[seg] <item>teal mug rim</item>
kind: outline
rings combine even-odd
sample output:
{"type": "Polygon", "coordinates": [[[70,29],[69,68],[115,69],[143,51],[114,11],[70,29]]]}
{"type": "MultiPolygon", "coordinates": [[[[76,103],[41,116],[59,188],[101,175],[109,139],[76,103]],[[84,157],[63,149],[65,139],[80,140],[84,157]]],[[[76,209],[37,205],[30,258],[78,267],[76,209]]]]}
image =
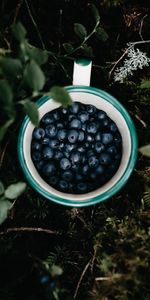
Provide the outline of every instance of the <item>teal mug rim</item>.
{"type": "MultiPolygon", "coordinates": [[[[102,90],[89,86],[68,86],[64,88],[69,92],[81,92],[91,93],[97,96],[101,97],[113,105],[122,115],[125,120],[127,125],[129,129],[131,141],[131,151],[129,160],[126,168],[123,174],[117,182],[109,189],[100,195],[95,196],[90,198],[86,200],[69,200],[52,194],[46,191],[38,184],[28,168],[25,161],[23,147],[24,134],[27,126],[30,121],[28,116],[25,117],[23,121],[19,132],[18,139],[18,144],[17,148],[19,161],[24,174],[26,178],[29,183],[36,191],[49,200],[61,205],[77,207],[83,207],[96,204],[105,201],[111,197],[115,194],[125,185],[129,178],[134,168],[137,159],[138,147],[137,134],[132,120],[128,112],[118,100],[114,97],[108,93],[102,90]]],[[[38,108],[42,105],[51,98],[47,96],[42,96],[37,102],[38,108]]]]}

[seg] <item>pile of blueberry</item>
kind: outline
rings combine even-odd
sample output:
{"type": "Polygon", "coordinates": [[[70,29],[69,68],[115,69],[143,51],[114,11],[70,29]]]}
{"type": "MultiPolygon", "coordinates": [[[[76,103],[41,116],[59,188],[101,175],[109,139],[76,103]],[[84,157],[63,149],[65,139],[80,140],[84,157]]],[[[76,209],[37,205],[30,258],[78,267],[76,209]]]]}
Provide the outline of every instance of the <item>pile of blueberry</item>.
{"type": "Polygon", "coordinates": [[[34,129],[32,136],[31,147],[31,155],[33,162],[41,177],[51,186],[60,191],[67,193],[82,194],[95,190],[107,182],[116,172],[119,166],[122,154],[122,139],[119,131],[114,121],[112,121],[104,111],[98,109],[94,106],[77,102],[73,102],[73,104],[67,108],[62,107],[62,106],[47,113],[42,117],[39,127],[34,129]]]}

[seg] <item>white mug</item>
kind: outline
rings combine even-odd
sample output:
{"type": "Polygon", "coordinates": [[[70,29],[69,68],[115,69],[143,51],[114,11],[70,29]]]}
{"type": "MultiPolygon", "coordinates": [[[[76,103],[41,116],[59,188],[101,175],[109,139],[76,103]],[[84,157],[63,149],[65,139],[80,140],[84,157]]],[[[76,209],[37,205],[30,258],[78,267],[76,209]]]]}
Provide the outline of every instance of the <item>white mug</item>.
{"type": "MultiPolygon", "coordinates": [[[[73,85],[65,87],[73,101],[77,101],[86,104],[92,104],[97,108],[106,112],[109,117],[116,123],[122,137],[122,156],[119,168],[113,177],[101,187],[88,193],[82,194],[71,194],[62,192],[55,189],[45,182],[36,169],[31,158],[31,142],[34,126],[26,115],[20,130],[18,141],[18,155],[20,164],[28,182],[36,191],[49,200],[60,204],[68,206],[81,207],[95,204],[106,200],[115,194],[125,185],[133,170],[137,157],[137,137],[135,128],[132,120],[127,111],[119,101],[105,91],[90,86],[90,82],[92,62],[88,60],[81,59],[74,62],[73,79],[73,85]]],[[[37,101],[40,119],[48,112],[61,106],[49,97],[44,96],[37,101]]]]}

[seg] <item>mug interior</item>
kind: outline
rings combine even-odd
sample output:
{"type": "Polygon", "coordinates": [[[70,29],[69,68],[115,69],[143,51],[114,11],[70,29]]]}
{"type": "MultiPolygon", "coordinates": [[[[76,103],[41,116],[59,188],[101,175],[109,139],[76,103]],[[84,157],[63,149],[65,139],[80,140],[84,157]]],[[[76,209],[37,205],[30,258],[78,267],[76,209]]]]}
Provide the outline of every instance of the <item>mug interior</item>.
{"type": "MultiPolygon", "coordinates": [[[[78,101],[85,104],[91,104],[101,110],[104,110],[108,115],[116,124],[119,130],[122,137],[122,156],[119,168],[113,177],[105,184],[101,187],[91,192],[83,194],[70,194],[58,191],[52,187],[43,180],[33,164],[31,157],[31,144],[32,134],[34,127],[32,123],[27,118],[21,131],[22,139],[22,148],[21,155],[18,156],[23,156],[23,169],[29,180],[36,190],[42,194],[47,198],[59,203],[64,202],[65,205],[76,204],[80,206],[85,205],[90,203],[101,201],[115,193],[124,184],[127,179],[126,175],[123,182],[123,176],[126,172],[127,166],[129,175],[129,176],[133,168],[134,164],[131,160],[131,155],[133,147],[133,141],[131,137],[131,129],[129,126],[129,122],[133,126],[132,130],[134,130],[134,126],[128,114],[119,102],[113,97],[107,93],[103,91],[94,88],[88,87],[71,86],[66,88],[70,94],[73,101],[78,101]],[[122,180],[121,184],[117,185],[121,178],[122,180]],[[130,166],[128,165],[130,160],[130,166]]],[[[44,114],[48,112],[61,106],[50,98],[46,97],[47,98],[41,98],[38,103],[39,107],[40,120],[44,114]]],[[[134,139],[135,153],[136,145],[136,132],[134,139]]],[[[136,153],[133,160],[135,161],[136,153]]]]}

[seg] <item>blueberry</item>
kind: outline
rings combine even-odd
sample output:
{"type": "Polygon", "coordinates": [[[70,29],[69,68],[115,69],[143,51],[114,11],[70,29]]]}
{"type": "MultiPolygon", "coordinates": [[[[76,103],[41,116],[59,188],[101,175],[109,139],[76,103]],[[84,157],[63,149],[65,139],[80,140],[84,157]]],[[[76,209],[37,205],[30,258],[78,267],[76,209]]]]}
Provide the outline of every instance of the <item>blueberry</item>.
{"type": "Polygon", "coordinates": [[[117,155],[117,148],[113,145],[112,145],[108,147],[106,151],[108,153],[112,155],[113,157],[116,153],[117,155]]]}
{"type": "Polygon", "coordinates": [[[53,114],[47,113],[42,117],[41,121],[44,125],[48,125],[54,122],[54,119],[52,115],[53,114]]]}
{"type": "Polygon", "coordinates": [[[96,157],[92,155],[92,157],[91,155],[88,159],[88,163],[91,168],[93,168],[97,167],[99,162],[97,158],[98,157],[96,157]]]}
{"type": "Polygon", "coordinates": [[[70,112],[74,114],[77,114],[79,112],[80,106],[79,102],[73,102],[69,109],[70,109],[70,112]]]}
{"type": "Polygon", "coordinates": [[[42,128],[35,128],[33,131],[32,137],[36,139],[37,140],[41,140],[45,135],[45,130],[42,128]]]}
{"type": "Polygon", "coordinates": [[[72,181],[73,177],[73,172],[71,170],[67,170],[63,172],[61,176],[62,178],[63,179],[68,182],[72,181]]]}
{"type": "Polygon", "coordinates": [[[56,176],[50,176],[47,181],[48,181],[48,182],[50,185],[55,186],[56,185],[58,181],[58,177],[56,176]]]}
{"type": "Polygon", "coordinates": [[[68,109],[64,107],[62,107],[61,111],[63,115],[67,115],[68,113],[68,109]]]}
{"type": "Polygon", "coordinates": [[[91,142],[87,142],[89,141],[85,142],[85,144],[86,150],[91,148],[91,142]]]}
{"type": "Polygon", "coordinates": [[[54,154],[55,161],[56,160],[61,160],[59,159],[63,158],[63,153],[61,151],[57,150],[56,150],[54,154]]]}
{"type": "Polygon", "coordinates": [[[60,120],[60,114],[59,110],[55,109],[57,110],[54,110],[52,115],[54,120],[56,121],[60,120]]]}
{"type": "Polygon", "coordinates": [[[63,142],[62,141],[59,145],[59,149],[63,150],[65,146],[65,143],[63,142]]]}
{"type": "Polygon", "coordinates": [[[97,142],[101,141],[101,133],[99,131],[95,136],[95,141],[99,141],[97,142]]]}
{"type": "Polygon", "coordinates": [[[83,180],[83,176],[80,174],[76,174],[75,179],[77,181],[82,181],[83,180]]]}
{"type": "Polygon", "coordinates": [[[70,114],[68,116],[68,121],[70,122],[74,119],[76,119],[76,115],[70,114]]]}
{"type": "Polygon", "coordinates": [[[81,165],[77,164],[73,164],[72,167],[72,171],[77,172],[75,173],[79,172],[79,166],[81,165]]]}
{"type": "Polygon", "coordinates": [[[118,129],[116,124],[112,121],[109,125],[109,127],[110,131],[114,133],[117,132],[118,129]]]}
{"type": "Polygon", "coordinates": [[[79,164],[77,163],[81,162],[81,157],[82,159],[80,152],[76,151],[73,151],[70,156],[70,161],[71,159],[72,164],[79,164]]]}
{"type": "Polygon", "coordinates": [[[94,114],[96,111],[96,107],[90,104],[89,105],[88,104],[86,108],[88,113],[90,114],[94,114]]]}
{"type": "Polygon", "coordinates": [[[32,155],[32,159],[35,163],[35,161],[40,161],[42,157],[41,152],[37,151],[32,152],[32,153],[31,157],[32,155]]]}
{"type": "Polygon", "coordinates": [[[44,161],[42,160],[38,161],[36,161],[35,164],[36,169],[40,171],[42,168],[44,164],[44,161]]]}
{"type": "Polygon", "coordinates": [[[97,131],[97,124],[93,122],[92,122],[88,124],[87,127],[87,132],[90,133],[95,134],[97,131]]]}
{"type": "Polygon", "coordinates": [[[87,151],[87,157],[94,156],[95,152],[94,154],[94,150],[91,149],[87,151]]]}
{"type": "Polygon", "coordinates": [[[110,121],[111,120],[107,117],[108,118],[103,119],[101,123],[102,127],[102,128],[107,129],[109,125],[110,121]]]}
{"type": "Polygon", "coordinates": [[[111,156],[107,153],[103,153],[99,155],[101,156],[99,158],[100,164],[105,165],[109,165],[111,162],[111,156]]]}
{"type": "Polygon", "coordinates": [[[35,150],[40,151],[41,151],[42,147],[42,145],[38,142],[33,140],[31,144],[32,151],[33,150],[37,151],[35,150]]]}
{"type": "Polygon", "coordinates": [[[120,133],[117,133],[114,138],[115,145],[119,148],[121,147],[122,143],[122,139],[120,133]]]}
{"type": "Polygon", "coordinates": [[[97,179],[97,175],[96,172],[91,172],[90,174],[90,178],[93,180],[97,179]]]}
{"type": "Polygon", "coordinates": [[[104,145],[108,145],[109,144],[113,141],[113,135],[110,133],[105,133],[103,134],[102,135],[102,142],[104,145]]]}
{"type": "Polygon", "coordinates": [[[57,138],[61,141],[64,141],[66,139],[67,135],[67,130],[65,129],[59,129],[57,134],[57,138]]]}
{"type": "Polygon", "coordinates": [[[56,123],[57,129],[62,129],[64,126],[61,122],[58,122],[56,123]]]}
{"type": "Polygon", "coordinates": [[[70,128],[81,129],[81,121],[79,119],[75,118],[70,122],[70,128]]]}
{"type": "Polygon", "coordinates": [[[87,127],[86,123],[82,123],[81,128],[85,133],[87,127]]]}
{"type": "Polygon", "coordinates": [[[56,167],[54,163],[53,162],[49,162],[45,164],[44,165],[42,169],[42,171],[43,175],[48,177],[54,175],[56,172],[56,167]]]}
{"type": "Polygon", "coordinates": [[[83,175],[87,175],[90,171],[89,165],[87,164],[85,164],[82,169],[82,173],[83,175]]]}
{"type": "Polygon", "coordinates": [[[60,142],[56,139],[50,139],[49,145],[52,149],[56,149],[60,148],[60,142]]]}
{"type": "Polygon", "coordinates": [[[78,138],[79,143],[80,142],[84,141],[85,136],[84,131],[80,130],[79,129],[78,135],[79,133],[78,138]]]}
{"type": "Polygon", "coordinates": [[[71,165],[70,161],[68,161],[70,160],[66,158],[62,158],[60,161],[60,168],[64,170],[70,169],[71,165]]]}
{"type": "Polygon", "coordinates": [[[105,112],[101,110],[99,110],[97,114],[97,118],[101,121],[105,119],[107,116],[106,112],[105,112]]]}
{"type": "Polygon", "coordinates": [[[102,175],[104,172],[104,167],[102,165],[98,165],[95,171],[97,173],[95,174],[102,175]]]}
{"type": "Polygon", "coordinates": [[[87,142],[91,142],[90,143],[94,141],[94,136],[88,133],[89,134],[86,134],[85,138],[87,142]]]}
{"type": "Polygon", "coordinates": [[[87,190],[87,184],[83,182],[81,182],[77,184],[77,191],[80,193],[85,193],[87,190]]]}
{"type": "Polygon", "coordinates": [[[85,111],[81,111],[80,113],[79,111],[78,118],[82,121],[80,122],[84,123],[89,120],[89,113],[85,111]]]}
{"type": "Polygon", "coordinates": [[[85,153],[86,149],[84,146],[79,146],[77,149],[77,151],[81,153],[85,153]]]}
{"type": "Polygon", "coordinates": [[[44,285],[50,283],[51,277],[50,279],[50,275],[43,275],[42,277],[41,275],[40,282],[40,283],[44,285]]]}
{"type": "Polygon", "coordinates": [[[41,141],[42,145],[49,145],[50,139],[48,137],[44,137],[41,141]]]}
{"type": "Polygon", "coordinates": [[[105,150],[105,146],[100,142],[96,142],[94,146],[94,148],[96,153],[100,153],[104,151],[105,150]]]}
{"type": "Polygon", "coordinates": [[[76,145],[74,144],[66,143],[65,146],[65,150],[68,152],[70,152],[76,148],[76,145]]]}
{"type": "Polygon", "coordinates": [[[68,189],[68,183],[64,180],[60,180],[58,183],[58,188],[62,191],[67,191],[68,189]]]}
{"type": "Polygon", "coordinates": [[[42,153],[43,158],[46,159],[51,159],[53,157],[54,153],[53,149],[52,149],[49,147],[44,147],[42,153]]]}
{"type": "Polygon", "coordinates": [[[68,135],[68,141],[71,143],[75,143],[76,142],[78,138],[78,134],[77,130],[73,129],[71,130],[69,130],[68,135]]]}
{"type": "Polygon", "coordinates": [[[55,137],[57,133],[57,129],[55,125],[53,124],[51,124],[47,126],[46,127],[45,131],[47,136],[50,137],[55,137]]]}

